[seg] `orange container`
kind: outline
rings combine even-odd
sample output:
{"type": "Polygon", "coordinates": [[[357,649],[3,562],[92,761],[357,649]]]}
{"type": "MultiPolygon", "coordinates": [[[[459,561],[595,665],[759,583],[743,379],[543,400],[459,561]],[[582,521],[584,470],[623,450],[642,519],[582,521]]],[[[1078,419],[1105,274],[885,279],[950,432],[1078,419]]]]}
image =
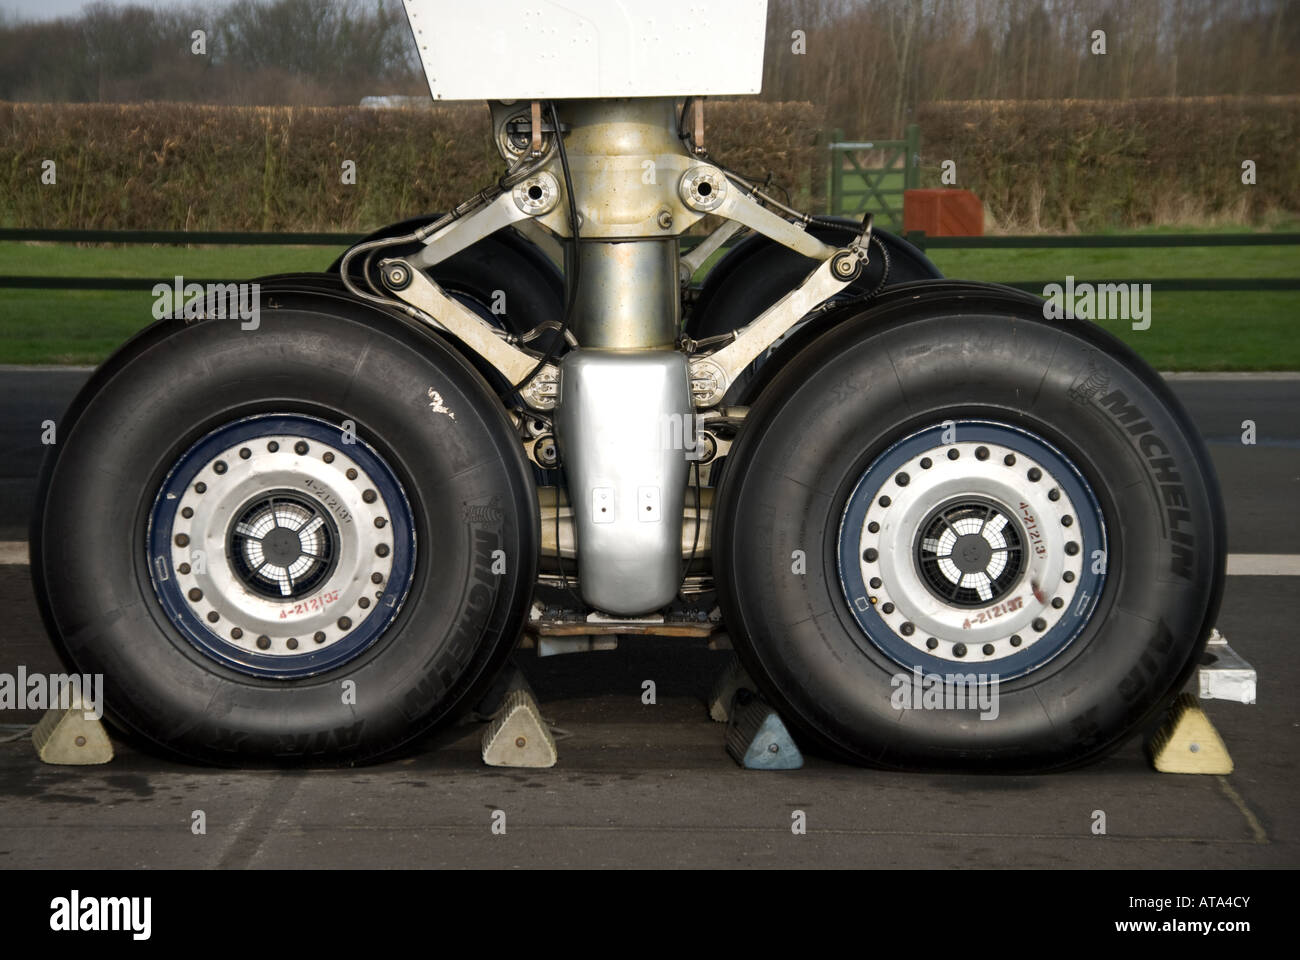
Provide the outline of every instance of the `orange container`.
{"type": "Polygon", "coordinates": [[[981,201],[972,191],[961,189],[913,189],[904,191],[904,232],[923,231],[929,236],[983,236],[983,210],[981,201]]]}

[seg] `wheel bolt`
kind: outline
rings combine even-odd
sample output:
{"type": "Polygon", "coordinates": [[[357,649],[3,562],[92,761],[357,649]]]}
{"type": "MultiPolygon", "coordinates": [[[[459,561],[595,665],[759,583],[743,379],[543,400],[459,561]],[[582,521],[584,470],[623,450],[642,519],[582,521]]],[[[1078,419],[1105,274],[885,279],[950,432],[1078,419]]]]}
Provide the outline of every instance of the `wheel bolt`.
{"type": "Polygon", "coordinates": [[[987,460],[990,454],[987,448],[988,447],[980,446],[975,451],[976,458],[981,461],[987,460]]]}
{"type": "Polygon", "coordinates": [[[219,475],[223,475],[227,470],[227,464],[223,460],[219,460],[214,463],[213,468],[214,472],[219,475]]]}
{"type": "Polygon", "coordinates": [[[377,572],[374,572],[371,577],[372,583],[379,584],[383,582],[383,577],[381,573],[377,572]]]}
{"type": "Polygon", "coordinates": [[[878,522],[873,521],[869,523],[867,528],[870,533],[877,533],[879,530],[879,526],[878,522]]]}
{"type": "Polygon", "coordinates": [[[366,609],[370,606],[370,602],[369,598],[363,597],[358,600],[358,604],[362,609],[366,609]]]}
{"type": "Polygon", "coordinates": [[[878,502],[881,507],[888,507],[892,503],[891,499],[887,496],[881,496],[878,502]]]}
{"type": "Polygon", "coordinates": [[[368,489],[363,492],[362,497],[363,501],[367,503],[373,503],[377,498],[376,492],[372,489],[368,489]]]}
{"type": "Polygon", "coordinates": [[[1048,491],[1048,499],[1054,502],[1059,500],[1061,495],[1058,488],[1053,487],[1048,491]]]}
{"type": "Polygon", "coordinates": [[[863,553],[864,559],[868,562],[875,562],[878,556],[878,551],[873,548],[869,548],[863,553]]]}
{"type": "Polygon", "coordinates": [[[1070,515],[1066,515],[1062,517],[1061,522],[1063,526],[1068,527],[1073,524],[1073,519],[1070,515]]]}
{"type": "Polygon", "coordinates": [[[1036,467],[1032,467],[1027,473],[1028,479],[1032,482],[1036,482],[1041,479],[1042,473],[1040,469],[1036,467]]]}
{"type": "Polygon", "coordinates": [[[381,544],[376,546],[375,551],[376,555],[382,558],[388,556],[390,549],[387,544],[381,544]]]}
{"type": "Polygon", "coordinates": [[[882,586],[882,581],[879,577],[875,577],[870,579],[870,585],[872,589],[878,589],[882,586]]]}
{"type": "Polygon", "coordinates": [[[922,469],[930,469],[933,465],[932,461],[929,457],[925,457],[920,460],[919,464],[922,469]]]}
{"type": "Polygon", "coordinates": [[[177,534],[174,541],[177,546],[184,547],[189,545],[190,539],[187,534],[177,534]]]}
{"type": "Polygon", "coordinates": [[[188,593],[189,599],[194,602],[198,602],[202,599],[203,595],[202,591],[197,587],[191,589],[188,593]]]}
{"type": "Polygon", "coordinates": [[[196,483],[194,488],[196,493],[201,494],[205,493],[207,489],[206,483],[201,481],[196,483]]]}
{"type": "Polygon", "coordinates": [[[1065,551],[1067,554],[1072,556],[1077,554],[1080,548],[1077,542],[1071,541],[1065,545],[1065,551]]]}
{"type": "Polygon", "coordinates": [[[1014,454],[1007,454],[1004,458],[1004,465],[1009,466],[1007,467],[1013,466],[1016,462],[1016,458],[1014,454]]]}
{"type": "Polygon", "coordinates": [[[1014,635],[1010,638],[1010,642],[1013,647],[1017,647],[1021,646],[1022,642],[1022,638],[1018,635],[1014,635]]]}
{"type": "Polygon", "coordinates": [[[905,636],[911,636],[915,629],[914,626],[911,622],[904,622],[900,627],[901,633],[905,636]]]}
{"type": "Polygon", "coordinates": [[[238,640],[242,638],[243,632],[241,628],[235,627],[230,632],[232,639],[238,640]]]}
{"type": "Polygon", "coordinates": [[[1033,629],[1038,632],[1043,632],[1046,628],[1046,621],[1042,618],[1035,618],[1032,623],[1033,629]]]}
{"type": "Polygon", "coordinates": [[[187,563],[181,563],[177,569],[178,573],[183,574],[189,574],[191,570],[191,566],[187,563]]]}
{"type": "Polygon", "coordinates": [[[338,619],[337,624],[340,630],[347,630],[351,628],[351,619],[345,616],[338,619]]]}
{"type": "Polygon", "coordinates": [[[336,456],[331,452],[326,451],[322,456],[323,461],[328,464],[333,462],[336,456]]]}
{"type": "Polygon", "coordinates": [[[246,447],[239,449],[239,454],[240,458],[246,460],[251,457],[251,450],[246,447]]]}
{"type": "Polygon", "coordinates": [[[1057,597],[1052,600],[1052,608],[1059,609],[1063,607],[1064,603],[1063,598],[1057,597]]]}
{"type": "Polygon", "coordinates": [[[375,517],[374,524],[376,528],[384,528],[387,522],[384,517],[375,517]]]}
{"type": "Polygon", "coordinates": [[[1071,571],[1065,571],[1062,575],[1064,581],[1068,583],[1069,582],[1073,582],[1075,578],[1075,574],[1071,571]]]}
{"type": "Polygon", "coordinates": [[[951,460],[955,460],[959,458],[960,454],[958,450],[954,447],[948,450],[947,456],[951,460]]]}
{"type": "Polygon", "coordinates": [[[928,649],[933,650],[937,648],[938,643],[937,638],[931,637],[926,640],[926,645],[928,649]]]}
{"type": "Polygon", "coordinates": [[[351,480],[355,480],[357,476],[357,471],[353,468],[348,468],[345,473],[347,479],[351,480]]]}
{"type": "Polygon", "coordinates": [[[289,638],[286,643],[286,646],[290,649],[297,649],[298,645],[298,642],[296,638],[289,638]]]}
{"type": "Polygon", "coordinates": [[[960,658],[966,656],[967,649],[965,645],[961,643],[954,644],[953,651],[952,650],[954,656],[960,658]]]}
{"type": "Polygon", "coordinates": [[[217,623],[220,619],[219,615],[216,611],[212,611],[207,614],[207,618],[210,623],[217,623]]]}
{"type": "Polygon", "coordinates": [[[294,448],[295,453],[299,455],[304,455],[308,453],[309,447],[305,441],[301,441],[296,442],[294,448]]]}
{"type": "Polygon", "coordinates": [[[909,475],[905,472],[901,472],[895,477],[896,483],[900,486],[906,486],[910,481],[909,475]]]}
{"type": "Polygon", "coordinates": [[[983,654],[986,656],[990,656],[994,654],[995,650],[994,646],[991,644],[985,644],[982,649],[983,654]]]}
{"type": "Polygon", "coordinates": [[[326,637],[325,633],[322,631],[317,631],[313,636],[314,642],[319,643],[317,644],[325,642],[326,637]]]}
{"type": "Polygon", "coordinates": [[[892,602],[885,602],[882,606],[882,612],[886,614],[893,614],[895,607],[892,602]]]}
{"type": "Polygon", "coordinates": [[[181,513],[182,517],[189,519],[193,517],[193,509],[187,506],[187,507],[182,508],[181,513]]]}
{"type": "Polygon", "coordinates": [[[264,650],[269,648],[271,644],[270,638],[266,635],[262,635],[257,638],[256,644],[258,648],[264,650]]]}
{"type": "Polygon", "coordinates": [[[274,441],[270,441],[267,445],[267,451],[273,453],[278,452],[279,448],[278,442],[274,441]]]}

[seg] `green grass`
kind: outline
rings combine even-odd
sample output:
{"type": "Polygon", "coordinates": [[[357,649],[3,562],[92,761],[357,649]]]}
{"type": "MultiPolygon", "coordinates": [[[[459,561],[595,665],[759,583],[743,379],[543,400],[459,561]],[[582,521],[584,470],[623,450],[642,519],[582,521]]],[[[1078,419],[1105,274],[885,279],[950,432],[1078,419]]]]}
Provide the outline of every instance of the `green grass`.
{"type": "MultiPolygon", "coordinates": [[[[1300,291],[1262,292],[1180,292],[1156,290],[1151,293],[1150,329],[1135,332],[1127,320],[1100,320],[1100,324],[1125,341],[1158,370],[1300,370],[1300,291]]],[[[1300,276],[1300,248],[1293,246],[1269,247],[1037,249],[942,249],[931,251],[931,259],[949,277],[997,282],[1052,281],[1063,284],[1070,274],[1077,284],[1089,280],[1122,279],[1140,282],[1156,278],[1260,277],[1283,278],[1300,276]]]]}
{"type": "MultiPolygon", "coordinates": [[[[153,321],[153,296],[148,289],[133,291],[53,290],[0,288],[0,363],[27,364],[97,364],[136,332],[153,321]]],[[[328,247],[197,247],[193,248],[130,246],[79,247],[70,245],[0,243],[0,275],[128,277],[167,279],[178,275],[200,279],[247,279],[283,272],[324,270],[341,251],[328,247]]]]}
{"type": "Polygon", "coordinates": [[[966,279],[1000,282],[1037,280],[1063,282],[1068,274],[1079,282],[1090,279],[1126,279],[1138,281],[1160,278],[1258,277],[1265,278],[1283,278],[1300,276],[1300,246],[1266,246],[1262,247],[1196,247],[996,249],[935,249],[926,253],[945,274],[966,279]]]}
{"type": "MultiPolygon", "coordinates": [[[[1160,370],[1257,370],[1300,369],[1300,292],[1234,293],[1157,292],[1153,293],[1151,329],[1134,332],[1127,321],[1102,322],[1160,370]]],[[[984,250],[939,249],[930,256],[948,276],[972,280],[1064,282],[1064,278],[1142,280],[1182,277],[1294,277],[1300,274],[1300,247],[1223,247],[1215,248],[1152,248],[984,250]]],[[[1,289],[0,294],[0,362],[30,364],[95,364],[151,320],[152,295],[146,288],[138,292],[69,291],[1,289]]],[[[322,247],[213,247],[191,248],[128,246],[87,247],[0,243],[0,275],[89,276],[168,278],[177,275],[209,279],[245,279],[274,273],[324,269],[340,251],[322,247]]]]}

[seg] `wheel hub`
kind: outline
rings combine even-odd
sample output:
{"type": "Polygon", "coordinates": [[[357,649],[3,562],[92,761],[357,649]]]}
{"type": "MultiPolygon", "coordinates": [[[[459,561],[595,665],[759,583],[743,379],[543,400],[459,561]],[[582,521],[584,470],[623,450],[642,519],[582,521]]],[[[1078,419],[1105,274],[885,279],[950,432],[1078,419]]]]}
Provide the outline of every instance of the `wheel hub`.
{"type": "Polygon", "coordinates": [[[938,508],[921,526],[916,562],[926,587],[943,601],[959,606],[981,606],[995,601],[1009,593],[1023,568],[1023,533],[1011,514],[992,501],[964,498],[938,508]]]}
{"type": "Polygon", "coordinates": [[[335,558],[339,534],[321,503],[285,491],[275,495],[259,497],[239,513],[228,534],[227,554],[239,579],[254,592],[277,599],[297,599],[310,593],[328,574],[335,558]]]}
{"type": "Polygon", "coordinates": [[[151,569],[155,588],[174,625],[203,651],[248,673],[288,677],[313,674],[354,656],[376,639],[397,612],[413,574],[414,534],[409,504],[391,471],[371,448],[358,441],[343,442],[341,430],[313,417],[252,417],[209,434],[181,457],[159,493],[150,519],[151,569]]]}
{"type": "Polygon", "coordinates": [[[980,421],[948,422],[901,440],[871,464],[850,497],[840,532],[840,576],[850,608],[869,640],[901,664],[947,670],[953,663],[989,665],[1005,678],[1039,667],[1077,636],[1099,596],[1103,577],[1105,537],[1100,510],[1082,477],[1059,450],[1020,428],[980,421]]]}

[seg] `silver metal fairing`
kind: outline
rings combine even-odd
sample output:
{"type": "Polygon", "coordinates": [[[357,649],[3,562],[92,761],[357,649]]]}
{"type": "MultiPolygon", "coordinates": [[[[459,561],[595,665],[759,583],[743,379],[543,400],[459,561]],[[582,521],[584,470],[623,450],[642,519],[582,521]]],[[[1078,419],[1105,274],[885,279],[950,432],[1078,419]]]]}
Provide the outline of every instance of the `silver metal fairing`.
{"type": "Polygon", "coordinates": [[[585,602],[608,613],[626,616],[648,613],[664,606],[676,596],[681,575],[681,533],[686,484],[692,407],[685,356],[675,351],[613,351],[580,349],[566,355],[561,364],[560,398],[555,423],[575,516],[580,591],[585,602]]]}

